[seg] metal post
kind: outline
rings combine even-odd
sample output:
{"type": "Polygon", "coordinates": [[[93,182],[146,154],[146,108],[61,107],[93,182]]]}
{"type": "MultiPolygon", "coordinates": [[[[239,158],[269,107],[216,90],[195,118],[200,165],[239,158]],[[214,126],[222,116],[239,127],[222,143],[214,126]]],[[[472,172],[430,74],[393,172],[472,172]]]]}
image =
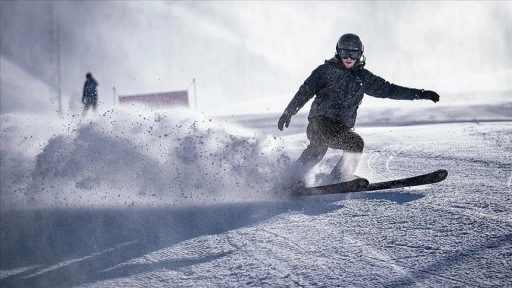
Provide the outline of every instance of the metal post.
{"type": "Polygon", "coordinates": [[[113,106],[116,106],[117,103],[116,90],[115,86],[113,86],[113,106]]]}
{"type": "Polygon", "coordinates": [[[193,78],[194,92],[194,99],[195,107],[196,111],[198,109],[197,100],[197,93],[196,78],[193,78]]]}
{"type": "Polygon", "coordinates": [[[54,1],[52,2],[53,6],[53,13],[55,29],[55,38],[57,49],[57,81],[56,86],[57,84],[58,102],[58,114],[61,115],[63,111],[62,106],[61,80],[61,73],[60,40],[60,27],[59,22],[58,7],[57,5],[58,1],[54,1]]]}

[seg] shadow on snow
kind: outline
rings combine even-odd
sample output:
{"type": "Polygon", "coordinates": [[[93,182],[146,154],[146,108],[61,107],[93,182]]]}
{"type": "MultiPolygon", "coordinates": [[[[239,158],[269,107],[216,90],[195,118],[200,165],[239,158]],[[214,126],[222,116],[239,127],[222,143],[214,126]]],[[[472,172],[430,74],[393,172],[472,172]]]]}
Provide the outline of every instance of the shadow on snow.
{"type": "Polygon", "coordinates": [[[424,195],[405,192],[377,192],[373,193],[355,193],[285,199],[278,201],[220,204],[181,208],[157,208],[77,209],[73,210],[55,209],[8,211],[2,212],[0,225],[1,239],[1,257],[0,270],[5,271],[22,271],[0,277],[0,287],[58,287],[92,283],[101,280],[112,279],[164,268],[173,269],[210,261],[223,257],[225,253],[202,258],[177,260],[134,266],[111,270],[105,270],[124,262],[173,245],[185,240],[205,235],[213,235],[252,225],[289,211],[299,211],[307,215],[318,215],[344,208],[334,202],[352,199],[383,200],[401,204],[420,199],[424,195]]]}

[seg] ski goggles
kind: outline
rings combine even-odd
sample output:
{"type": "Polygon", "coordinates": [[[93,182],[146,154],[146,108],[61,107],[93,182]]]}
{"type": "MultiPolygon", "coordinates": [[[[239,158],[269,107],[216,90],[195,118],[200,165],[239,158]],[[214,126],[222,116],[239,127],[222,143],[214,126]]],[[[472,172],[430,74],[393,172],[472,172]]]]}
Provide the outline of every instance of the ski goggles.
{"type": "Polygon", "coordinates": [[[349,59],[357,60],[362,56],[362,52],[359,50],[340,49],[338,52],[339,56],[343,59],[346,59],[351,58],[349,59]]]}

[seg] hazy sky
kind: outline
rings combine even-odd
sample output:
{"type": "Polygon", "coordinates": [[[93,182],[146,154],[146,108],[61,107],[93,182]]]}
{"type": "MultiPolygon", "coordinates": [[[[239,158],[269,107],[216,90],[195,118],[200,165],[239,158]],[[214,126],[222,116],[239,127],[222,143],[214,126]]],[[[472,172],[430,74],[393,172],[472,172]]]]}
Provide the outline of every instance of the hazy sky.
{"type": "MultiPolygon", "coordinates": [[[[509,79],[512,69],[512,2],[462,1],[409,2],[405,1],[371,1],[367,2],[299,1],[190,1],[61,1],[52,3],[57,5],[60,24],[62,87],[65,96],[79,99],[86,71],[92,71],[100,84],[100,98],[106,106],[112,104],[112,86],[122,95],[188,89],[193,78],[197,78],[197,96],[199,109],[212,113],[236,113],[282,111],[311,71],[333,55],[336,42],[343,33],[351,32],[359,35],[364,43],[368,70],[394,83],[410,87],[432,89],[442,93],[482,90],[511,90],[512,86],[501,79],[509,79]]],[[[20,63],[33,74],[41,74],[41,79],[48,79],[49,68],[37,69],[51,58],[52,49],[48,47],[49,32],[40,27],[51,23],[51,2],[37,2],[24,1],[16,3],[2,2],[2,56],[20,63]]]]}

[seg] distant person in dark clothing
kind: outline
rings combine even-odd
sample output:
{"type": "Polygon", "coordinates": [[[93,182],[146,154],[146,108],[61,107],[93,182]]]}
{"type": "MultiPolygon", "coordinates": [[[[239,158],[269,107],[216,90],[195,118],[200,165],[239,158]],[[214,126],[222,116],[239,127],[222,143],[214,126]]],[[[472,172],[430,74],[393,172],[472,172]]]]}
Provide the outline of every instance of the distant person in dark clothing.
{"type": "Polygon", "coordinates": [[[306,133],[310,143],[291,168],[291,174],[285,186],[305,186],[303,177],[305,173],[321,161],[329,148],[338,149],[343,151],[341,158],[332,170],[326,182],[333,183],[349,181],[360,177],[354,174],[359,163],[364,146],[363,138],[353,130],[355,125],[358,108],[365,94],[375,97],[399,100],[413,100],[422,99],[438,102],[440,98],[436,92],[427,90],[403,87],[391,83],[365,69],[364,47],[361,40],[357,35],[349,33],[342,35],[337,43],[335,56],[314,70],[301,86],[278,121],[278,127],[281,131],[290,124],[291,118],[311,99],[316,95],[311,107],[308,118],[309,122],[306,133]]]}
{"type": "Polygon", "coordinates": [[[83,90],[82,103],[84,104],[83,115],[84,116],[86,115],[88,110],[92,107],[92,108],[95,113],[97,109],[98,97],[97,87],[98,85],[97,81],[93,78],[92,73],[88,72],[86,75],[86,79],[83,90]]]}

